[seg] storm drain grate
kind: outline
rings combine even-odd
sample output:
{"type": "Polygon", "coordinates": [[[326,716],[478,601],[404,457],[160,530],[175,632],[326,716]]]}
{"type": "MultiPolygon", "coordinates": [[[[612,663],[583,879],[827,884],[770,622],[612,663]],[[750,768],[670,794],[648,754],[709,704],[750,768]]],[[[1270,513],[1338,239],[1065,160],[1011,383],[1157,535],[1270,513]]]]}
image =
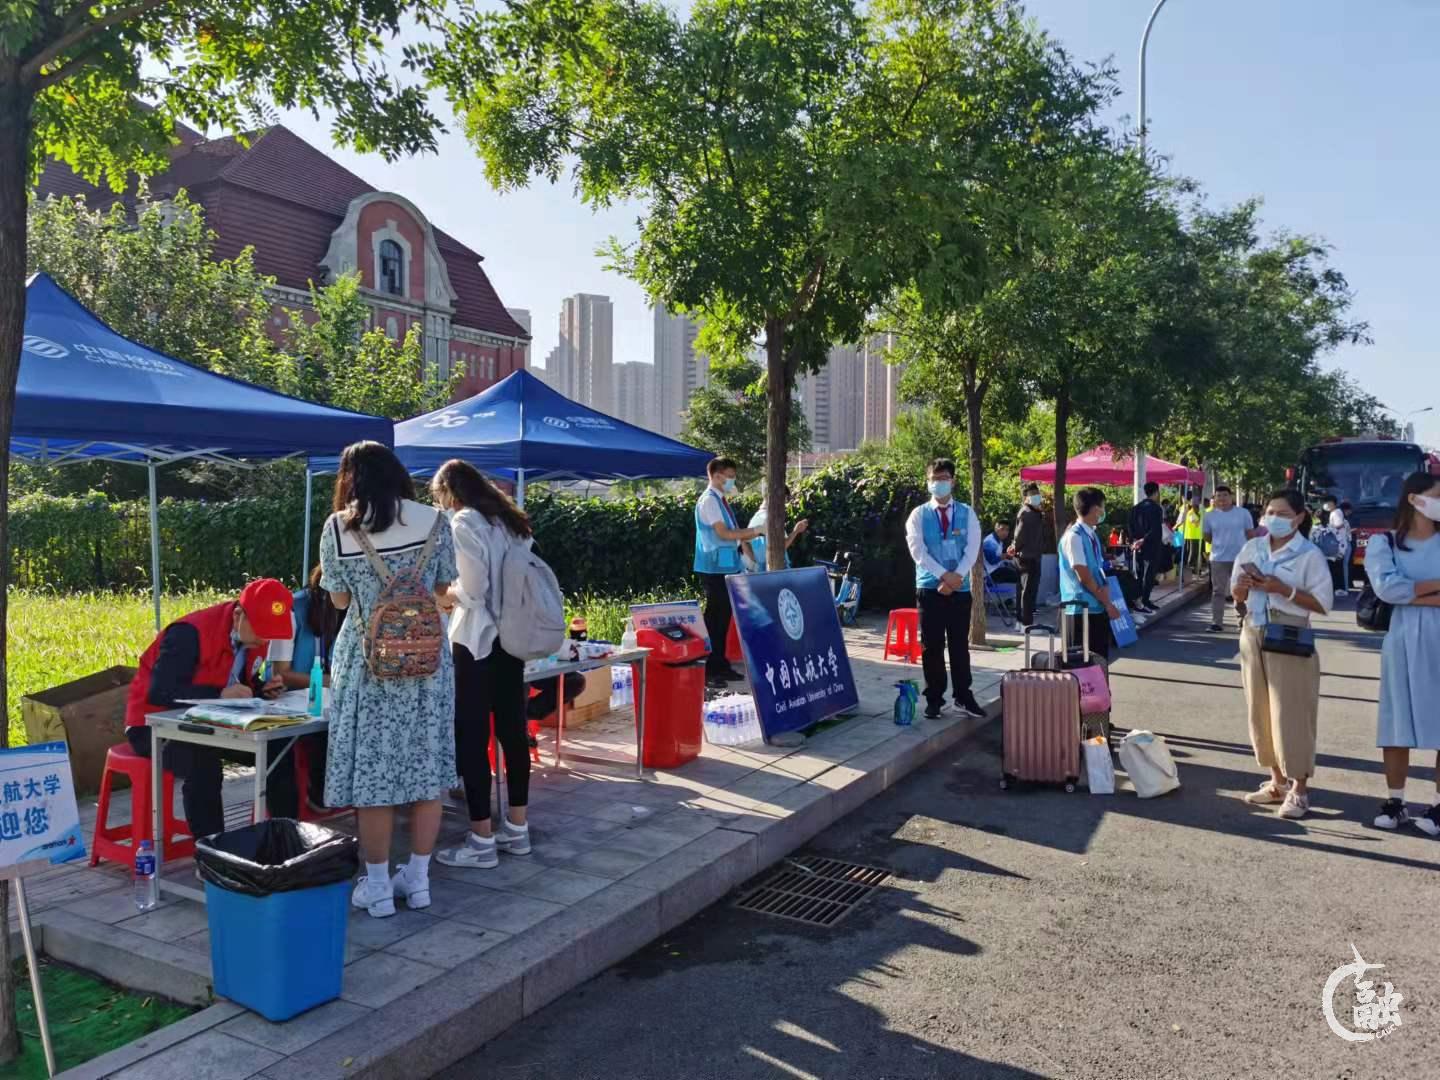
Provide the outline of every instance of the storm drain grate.
{"type": "Polygon", "coordinates": [[[813,856],[787,860],[776,874],[736,902],[738,908],[822,927],[833,927],[861,901],[891,877],[887,870],[813,856]]]}

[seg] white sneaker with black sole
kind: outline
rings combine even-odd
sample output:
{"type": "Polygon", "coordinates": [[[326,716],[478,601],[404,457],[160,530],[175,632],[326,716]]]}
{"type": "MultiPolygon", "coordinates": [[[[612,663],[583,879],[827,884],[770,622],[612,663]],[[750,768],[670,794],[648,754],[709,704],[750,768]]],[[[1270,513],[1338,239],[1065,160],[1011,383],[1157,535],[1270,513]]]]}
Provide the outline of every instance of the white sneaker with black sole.
{"type": "Polygon", "coordinates": [[[470,831],[466,837],[465,843],[459,847],[437,851],[434,857],[437,862],[448,867],[471,869],[489,869],[497,867],[499,862],[495,837],[482,838],[470,831]]]}
{"type": "Polygon", "coordinates": [[[516,825],[506,820],[495,834],[494,838],[497,848],[506,854],[520,856],[529,855],[532,851],[528,825],[516,825]]]}
{"type": "Polygon", "coordinates": [[[1412,820],[1403,801],[1399,799],[1387,799],[1382,806],[1381,811],[1373,821],[1375,827],[1387,830],[1395,830],[1412,820]]]}
{"type": "Polygon", "coordinates": [[[1433,837],[1440,837],[1440,803],[1428,808],[1425,814],[1411,819],[1416,828],[1427,835],[1433,837]]]}

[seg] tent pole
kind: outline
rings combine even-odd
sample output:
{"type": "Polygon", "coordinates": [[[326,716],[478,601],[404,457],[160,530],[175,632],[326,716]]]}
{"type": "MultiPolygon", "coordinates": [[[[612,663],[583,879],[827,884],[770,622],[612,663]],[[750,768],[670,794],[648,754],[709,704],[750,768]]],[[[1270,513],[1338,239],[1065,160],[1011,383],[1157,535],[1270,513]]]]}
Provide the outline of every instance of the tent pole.
{"type": "Polygon", "coordinates": [[[161,629],[160,543],[159,534],[157,482],[157,466],[151,463],[148,467],[149,497],[149,514],[151,549],[152,588],[155,625],[157,632],[161,629]]]}
{"type": "Polygon", "coordinates": [[[518,506],[523,509],[525,502],[525,469],[519,469],[516,473],[516,501],[518,506]]]}
{"type": "Polygon", "coordinates": [[[309,542],[312,520],[312,497],[313,475],[307,466],[305,474],[305,490],[302,547],[302,566],[299,580],[301,589],[307,586],[309,574],[309,542]]]}

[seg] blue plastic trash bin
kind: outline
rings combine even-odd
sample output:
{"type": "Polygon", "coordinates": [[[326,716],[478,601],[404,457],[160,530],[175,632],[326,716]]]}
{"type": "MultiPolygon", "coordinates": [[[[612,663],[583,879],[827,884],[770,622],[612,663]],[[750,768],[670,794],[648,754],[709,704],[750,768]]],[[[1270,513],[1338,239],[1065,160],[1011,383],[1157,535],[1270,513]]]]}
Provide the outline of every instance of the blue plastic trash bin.
{"type": "Polygon", "coordinates": [[[358,865],[355,839],[314,824],[276,819],[199,840],[196,855],[205,887],[215,993],[252,1010],[277,1023],[340,996],[342,986],[351,879],[358,865]]]}

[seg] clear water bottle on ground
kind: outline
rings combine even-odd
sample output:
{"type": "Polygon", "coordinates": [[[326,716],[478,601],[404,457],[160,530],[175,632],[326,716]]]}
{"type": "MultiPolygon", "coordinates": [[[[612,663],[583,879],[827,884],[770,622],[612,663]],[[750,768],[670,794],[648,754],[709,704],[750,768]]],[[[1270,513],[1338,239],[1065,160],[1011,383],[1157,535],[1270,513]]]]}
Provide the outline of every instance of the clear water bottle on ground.
{"type": "Polygon", "coordinates": [[[158,902],[158,885],[156,877],[156,860],[153,842],[149,840],[142,840],[136,853],[135,860],[133,885],[134,901],[138,911],[143,912],[153,909],[158,902]]]}

